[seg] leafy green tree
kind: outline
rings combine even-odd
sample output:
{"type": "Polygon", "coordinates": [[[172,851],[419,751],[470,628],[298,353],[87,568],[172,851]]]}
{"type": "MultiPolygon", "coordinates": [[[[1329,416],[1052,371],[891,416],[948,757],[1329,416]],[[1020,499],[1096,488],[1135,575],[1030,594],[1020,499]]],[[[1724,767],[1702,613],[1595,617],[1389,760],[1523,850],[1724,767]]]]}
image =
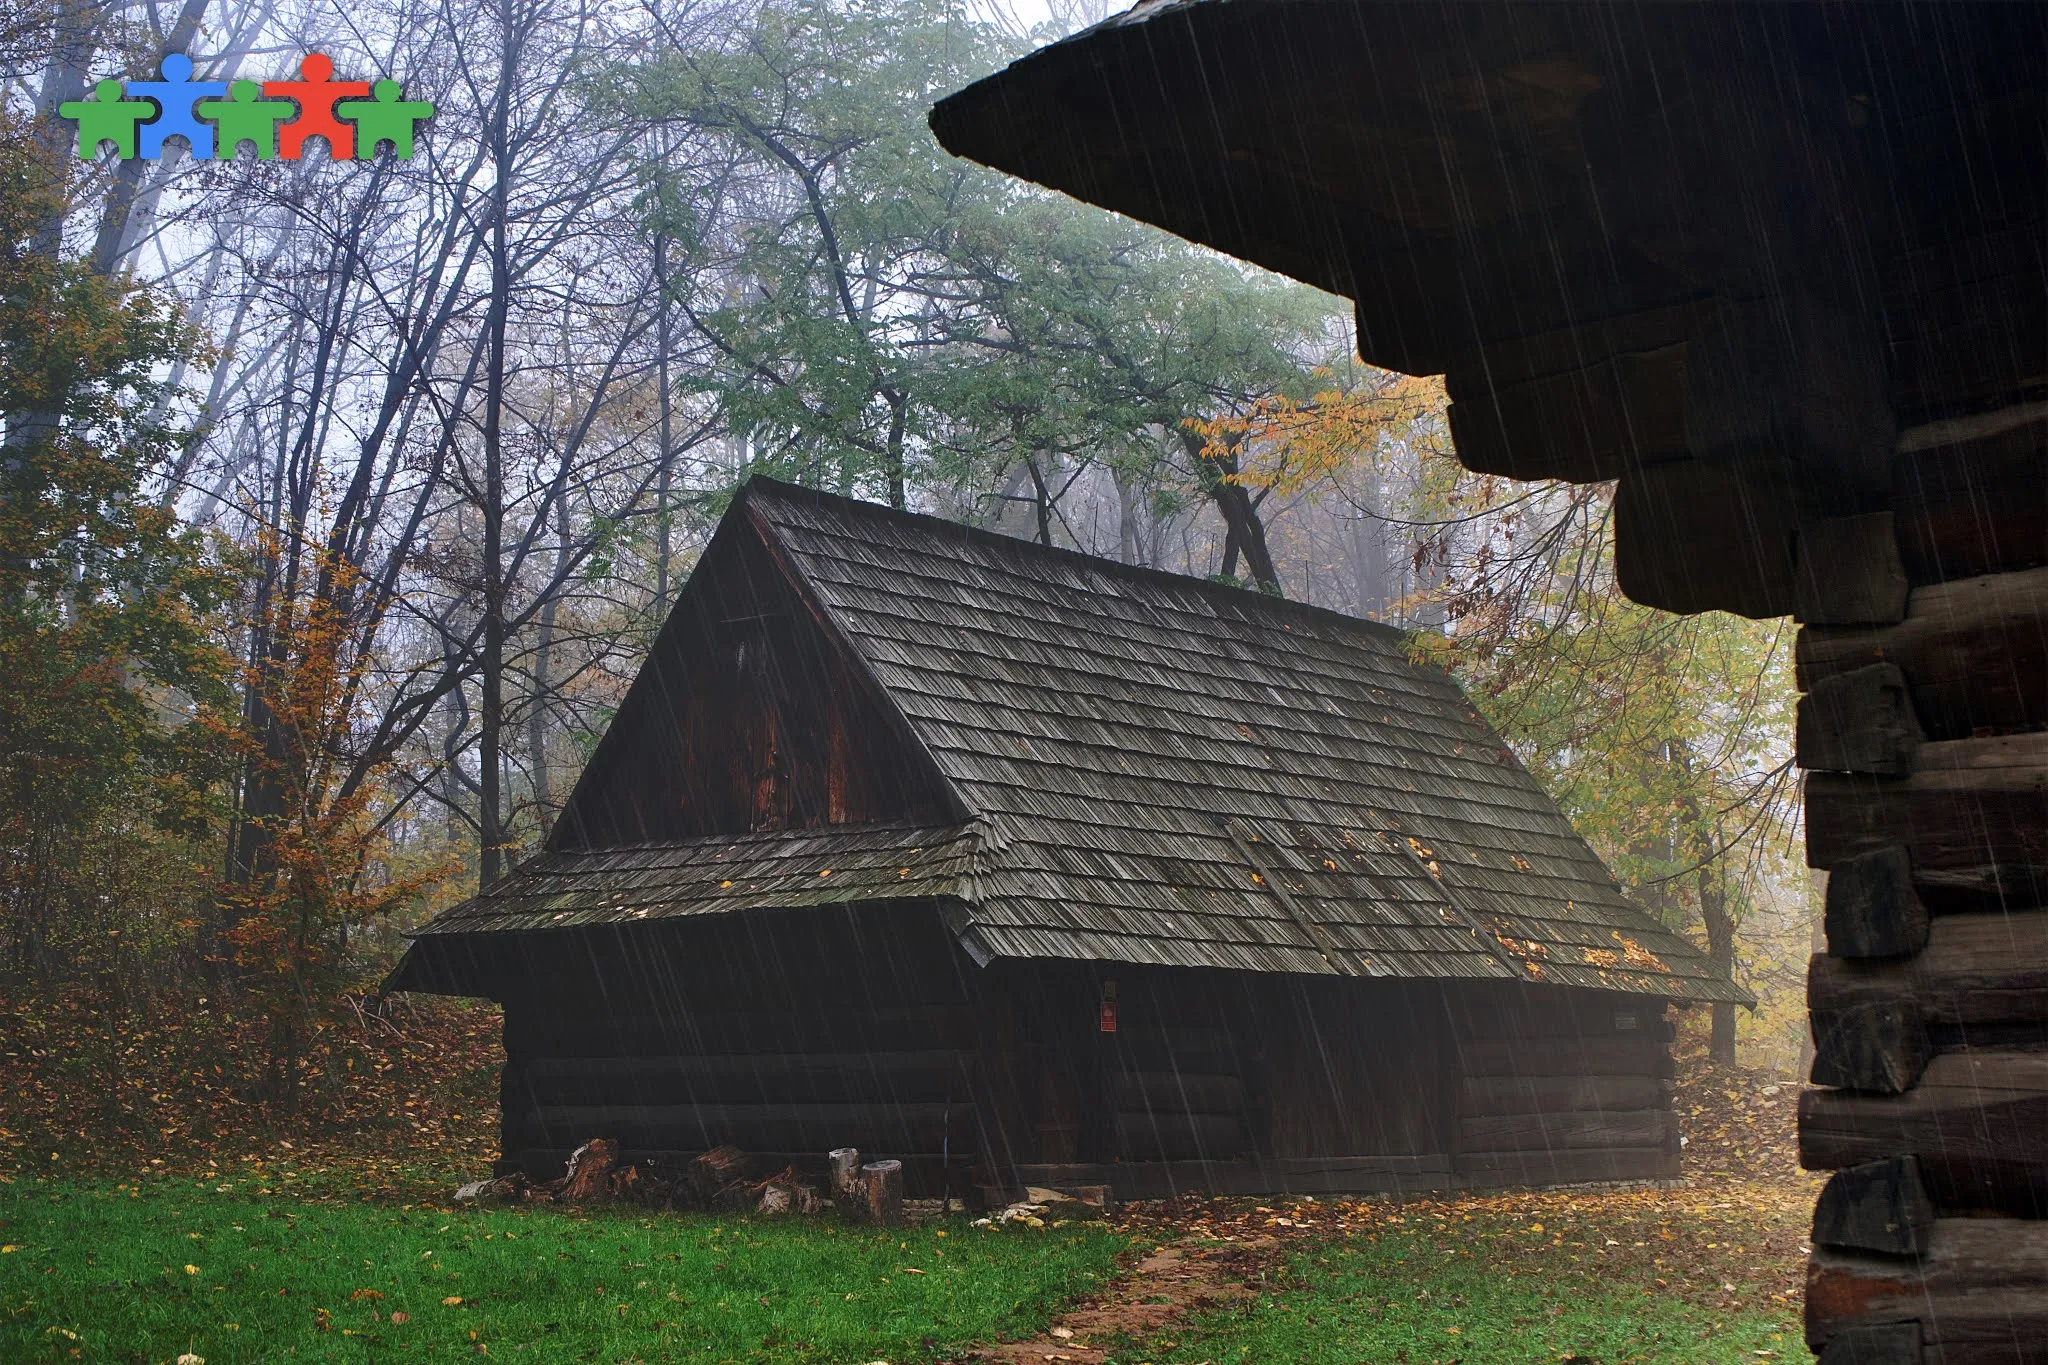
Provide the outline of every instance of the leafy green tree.
{"type": "Polygon", "coordinates": [[[1333,347],[1334,299],[1229,262],[1157,231],[1036,190],[943,153],[923,120],[931,102],[1019,53],[1016,41],[939,0],[893,5],[799,2],[767,7],[729,51],[684,53],[614,73],[621,102],[637,116],[717,143],[732,169],[685,211],[664,194],[658,231],[686,237],[705,267],[675,290],[691,324],[711,339],[721,360],[701,379],[750,446],[752,467],[853,493],[873,488],[901,507],[916,484],[981,492],[1020,468],[1030,479],[1040,538],[1051,541],[1059,486],[1090,465],[1108,466],[1122,486],[1188,483],[1217,506],[1230,530],[1226,569],[1242,554],[1261,585],[1279,588],[1256,509],[1260,493],[1231,481],[1229,456],[1209,451],[1187,424],[1308,386],[1310,369],[1333,347]]]}
{"type": "Polygon", "coordinates": [[[11,969],[44,975],[81,953],[102,957],[110,932],[104,859],[134,854],[120,845],[159,833],[176,840],[198,839],[214,828],[219,779],[232,748],[233,709],[221,618],[233,586],[203,540],[148,494],[147,482],[179,437],[153,420],[164,371],[186,343],[176,313],[153,293],[36,248],[35,238],[58,190],[55,178],[24,129],[0,123],[0,496],[0,719],[0,879],[11,969]]]}

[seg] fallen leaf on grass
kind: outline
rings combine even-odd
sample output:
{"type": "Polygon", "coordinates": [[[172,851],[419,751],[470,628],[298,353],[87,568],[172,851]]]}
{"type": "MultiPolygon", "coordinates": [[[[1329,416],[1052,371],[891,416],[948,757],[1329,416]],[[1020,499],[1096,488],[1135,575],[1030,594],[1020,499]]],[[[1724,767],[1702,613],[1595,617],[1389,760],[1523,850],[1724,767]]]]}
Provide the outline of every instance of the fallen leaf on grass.
{"type": "Polygon", "coordinates": [[[447,1296],[442,1301],[443,1306],[459,1306],[464,1300],[459,1296],[447,1296]]]}

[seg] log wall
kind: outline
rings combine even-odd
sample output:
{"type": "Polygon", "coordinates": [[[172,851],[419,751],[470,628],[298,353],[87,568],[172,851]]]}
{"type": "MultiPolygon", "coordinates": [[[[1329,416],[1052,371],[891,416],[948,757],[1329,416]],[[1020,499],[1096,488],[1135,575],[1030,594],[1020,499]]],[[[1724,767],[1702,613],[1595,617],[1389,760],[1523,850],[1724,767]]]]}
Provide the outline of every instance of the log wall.
{"type": "Polygon", "coordinates": [[[1594,1180],[1672,1178],[1680,1174],[1679,1132],[1672,1106],[1675,1090],[1669,1044],[1674,1031],[1663,1004],[1639,996],[1484,984],[1447,994],[1458,1059],[1454,1156],[1456,1171],[1472,1186],[1571,1183],[1594,1180]]]}
{"type": "Polygon", "coordinates": [[[970,963],[958,949],[936,906],[922,902],[744,914],[519,936],[481,936],[467,948],[476,988],[506,1005],[502,1169],[556,1175],[571,1149],[596,1136],[618,1139],[630,1158],[672,1162],[730,1142],[772,1168],[789,1163],[822,1179],[827,1152],[845,1146],[903,1161],[907,1192],[1015,1197],[1025,1185],[1107,1184],[1123,1199],[1202,1189],[1244,1193],[1426,1190],[1673,1176],[1678,1167],[1667,1022],[1661,1002],[1544,986],[1373,981],[1058,961],[970,963]]]}
{"type": "Polygon", "coordinates": [[[504,1165],[554,1175],[572,1147],[594,1136],[617,1137],[633,1156],[674,1159],[732,1142],[766,1165],[822,1171],[826,1151],[843,1145],[902,1159],[912,1195],[967,1192],[976,1155],[987,1143],[979,1127],[978,1023],[967,963],[928,904],[779,912],[538,936],[508,943],[503,966],[506,1062],[501,1085],[504,1165]]]}
{"type": "Polygon", "coordinates": [[[1801,1098],[1800,1145],[1803,1164],[1832,1173],[1817,1210],[1807,1298],[1807,1339],[1825,1364],[1927,1365],[2048,1360],[2048,1018],[2048,566],[2048,421],[2033,407],[1933,423],[1900,436],[1887,536],[1833,549],[1818,575],[1796,651],[1802,697],[1796,750],[1807,775],[1808,862],[1829,871],[1825,953],[1814,956],[1808,980],[1816,1085],[1801,1098]],[[1873,610],[1865,584],[1901,579],[1909,589],[1894,611],[1873,610]]]}

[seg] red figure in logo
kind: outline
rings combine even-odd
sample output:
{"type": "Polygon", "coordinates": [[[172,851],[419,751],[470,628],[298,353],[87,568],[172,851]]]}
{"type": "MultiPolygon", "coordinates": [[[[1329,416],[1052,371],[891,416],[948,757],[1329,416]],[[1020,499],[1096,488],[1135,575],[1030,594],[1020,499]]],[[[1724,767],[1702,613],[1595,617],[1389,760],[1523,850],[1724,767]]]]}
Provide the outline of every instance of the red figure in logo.
{"type": "Polygon", "coordinates": [[[335,118],[334,105],[338,99],[367,96],[371,90],[368,82],[332,82],[333,64],[326,54],[310,53],[302,60],[302,81],[265,81],[262,92],[267,96],[290,98],[298,103],[299,116],[279,128],[279,155],[286,159],[300,159],[304,140],[309,136],[325,136],[333,160],[353,159],[355,154],[355,126],[335,118]]]}

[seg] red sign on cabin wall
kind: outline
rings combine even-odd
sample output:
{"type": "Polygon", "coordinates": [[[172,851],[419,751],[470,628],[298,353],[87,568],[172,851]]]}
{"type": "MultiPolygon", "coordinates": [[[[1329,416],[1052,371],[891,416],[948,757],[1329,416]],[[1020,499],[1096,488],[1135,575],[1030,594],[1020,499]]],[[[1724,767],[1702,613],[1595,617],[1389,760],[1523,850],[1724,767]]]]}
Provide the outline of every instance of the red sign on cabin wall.
{"type": "Polygon", "coordinates": [[[1112,1034],[1117,1031],[1117,1016],[1116,1001],[1112,998],[1102,1000],[1100,1004],[1099,1019],[1100,1033],[1112,1034]]]}

